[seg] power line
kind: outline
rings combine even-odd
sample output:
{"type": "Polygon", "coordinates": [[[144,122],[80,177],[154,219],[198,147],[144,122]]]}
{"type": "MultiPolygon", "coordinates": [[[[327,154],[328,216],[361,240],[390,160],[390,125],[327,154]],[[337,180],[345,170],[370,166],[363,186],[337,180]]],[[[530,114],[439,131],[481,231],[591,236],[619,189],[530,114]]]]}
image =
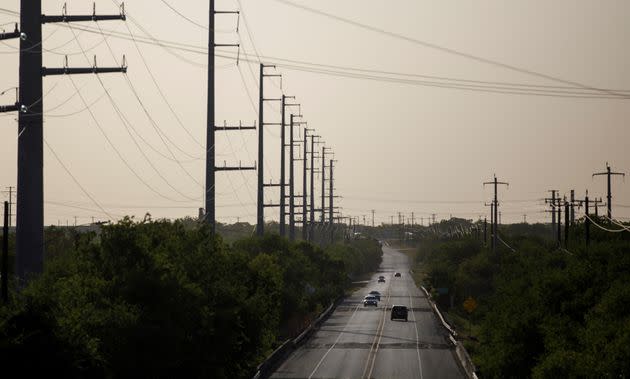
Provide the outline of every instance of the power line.
{"type": "MultiPolygon", "coordinates": [[[[319,63],[312,63],[275,57],[261,57],[276,65],[287,69],[324,75],[409,85],[454,89],[476,92],[483,92],[513,95],[523,95],[568,98],[601,99],[628,99],[630,90],[624,89],[609,89],[582,87],[549,86],[521,83],[487,81],[464,79],[407,73],[398,73],[390,71],[376,70],[335,65],[327,65],[319,63]],[[415,77],[439,80],[437,81],[407,79],[403,77],[415,77]],[[401,77],[392,77],[386,75],[393,75],[401,77]],[[296,64],[285,63],[290,61],[296,64]],[[372,73],[375,75],[369,75],[365,73],[372,73]]],[[[170,41],[158,40],[153,37],[151,41],[143,40],[137,40],[137,42],[159,46],[172,53],[171,49],[189,52],[203,55],[207,55],[207,49],[203,47],[170,41]]],[[[235,60],[237,57],[228,52],[215,55],[220,58],[235,60]]],[[[247,62],[257,62],[248,58],[249,54],[245,52],[240,60],[247,62]]],[[[116,38],[131,40],[128,35],[112,34],[116,38]]],[[[197,64],[179,55],[175,55],[190,63],[197,64]]],[[[97,32],[86,28],[85,30],[92,32],[97,32]]],[[[249,65],[252,76],[255,76],[249,65]]]]}
{"type": "Polygon", "coordinates": [[[149,184],[146,180],[142,178],[139,174],[130,164],[124,157],[120,151],[113,143],[96,117],[93,111],[89,108],[87,103],[82,95],[73,79],[69,77],[70,81],[78,92],[79,96],[86,107],[92,119],[103,136],[119,158],[138,180],[143,184],[150,190],[157,195],[167,200],[174,201],[178,201],[168,196],[164,195],[149,184]]]}
{"type": "Polygon", "coordinates": [[[360,28],[408,42],[437,50],[450,54],[458,56],[521,73],[585,89],[602,92],[612,95],[620,95],[611,91],[597,88],[573,81],[566,80],[561,78],[512,65],[449,48],[396,33],[392,32],[373,26],[365,24],[316,9],[312,8],[286,0],[273,0],[283,4],[326,17],[360,28]]]}
{"type": "Polygon", "coordinates": [[[201,24],[191,19],[179,11],[167,2],[165,0],[161,0],[161,2],[165,5],[172,11],[190,23],[196,26],[205,30],[209,30],[210,29],[206,26],[201,24]]]}
{"type": "Polygon", "coordinates": [[[81,184],[59,157],[52,147],[50,145],[46,139],[44,139],[44,142],[57,161],[80,189],[100,210],[100,211],[106,215],[111,219],[113,218],[95,199],[81,184]]]}
{"type": "MultiPolygon", "coordinates": [[[[106,93],[118,115],[125,126],[127,131],[134,142],[134,143],[142,155],[150,166],[163,181],[172,189],[181,196],[190,200],[198,200],[188,196],[179,190],[166,179],[153,163],[146,155],[137,142],[130,133],[129,129],[125,123],[124,117],[122,117],[122,113],[101,79],[100,76],[96,76],[103,89],[106,93]]],[[[149,118],[152,122],[152,119],[141,100],[139,98],[127,76],[125,75],[128,83],[134,92],[138,101],[149,118]]],[[[180,167],[194,182],[203,188],[199,182],[184,168],[181,162],[176,162],[180,167]]],[[[175,160],[174,155],[163,139],[162,140],[164,145],[175,160]]],[[[109,43],[107,43],[113,58],[116,59],[109,43]]],[[[81,50],[82,46],[78,39],[76,39],[77,44],[81,50]]],[[[89,59],[85,53],[84,56],[89,63],[89,59]]],[[[71,26],[70,31],[76,36],[71,26]]],[[[153,126],[157,128],[157,124],[153,126]]]]}
{"type": "Polygon", "coordinates": [[[130,35],[134,40],[134,44],[138,52],[145,67],[164,102],[166,103],[171,113],[175,118],[181,127],[189,136],[194,142],[205,150],[205,148],[184,125],[180,118],[175,111],[173,107],[166,97],[163,91],[157,81],[153,73],[149,67],[146,60],[134,38],[134,36],[131,30],[127,24],[126,25],[130,35]]]}

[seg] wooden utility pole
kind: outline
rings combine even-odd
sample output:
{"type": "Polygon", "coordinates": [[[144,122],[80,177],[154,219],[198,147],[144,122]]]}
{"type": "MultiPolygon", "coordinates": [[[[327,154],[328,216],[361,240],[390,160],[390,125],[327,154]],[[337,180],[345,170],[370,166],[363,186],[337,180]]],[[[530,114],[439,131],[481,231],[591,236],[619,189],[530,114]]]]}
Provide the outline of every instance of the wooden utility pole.
{"type": "Polygon", "coordinates": [[[596,173],[592,175],[593,177],[597,176],[606,175],[607,177],[607,217],[612,220],[612,203],[611,180],[611,176],[621,176],[625,177],[625,173],[612,172],[611,169],[607,161],[606,166],[606,172],[596,173]]]}
{"type": "Polygon", "coordinates": [[[496,252],[496,248],[498,240],[498,212],[497,210],[499,205],[498,198],[498,185],[504,185],[509,186],[509,183],[505,182],[499,182],[495,174],[493,182],[485,182],[484,185],[493,185],[494,189],[494,198],[493,202],[494,206],[494,217],[493,240],[492,246],[493,250],[493,253],[496,252]]]}

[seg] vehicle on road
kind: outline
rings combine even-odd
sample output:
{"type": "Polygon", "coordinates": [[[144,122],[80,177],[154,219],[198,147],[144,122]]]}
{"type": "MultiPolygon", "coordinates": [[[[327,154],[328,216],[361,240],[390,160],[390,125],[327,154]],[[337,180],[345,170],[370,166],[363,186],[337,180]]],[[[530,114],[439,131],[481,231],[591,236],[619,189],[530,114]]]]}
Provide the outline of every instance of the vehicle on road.
{"type": "Polygon", "coordinates": [[[365,297],[363,303],[364,307],[369,306],[378,306],[378,301],[376,297],[370,295],[365,297]]]}
{"type": "Polygon", "coordinates": [[[401,273],[400,272],[396,272],[394,276],[397,277],[401,277],[401,273]]]}
{"type": "Polygon", "coordinates": [[[379,302],[381,299],[381,295],[379,291],[374,290],[370,292],[369,291],[369,295],[374,296],[379,302]]]}
{"type": "Polygon", "coordinates": [[[380,277],[379,275],[378,282],[379,283],[385,283],[385,277],[381,275],[380,277]]]}
{"type": "Polygon", "coordinates": [[[398,305],[394,305],[393,307],[392,305],[391,316],[391,320],[400,319],[404,320],[405,322],[408,321],[408,309],[406,306],[398,305]]]}

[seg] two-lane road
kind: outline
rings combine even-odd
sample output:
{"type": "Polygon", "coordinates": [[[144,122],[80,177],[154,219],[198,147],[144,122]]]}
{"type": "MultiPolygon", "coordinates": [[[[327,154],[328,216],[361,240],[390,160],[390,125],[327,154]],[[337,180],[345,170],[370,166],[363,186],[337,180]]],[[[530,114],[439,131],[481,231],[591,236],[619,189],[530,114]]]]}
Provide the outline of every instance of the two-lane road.
{"type": "Polygon", "coordinates": [[[415,284],[409,274],[410,265],[407,256],[385,245],[382,265],[368,285],[352,294],[341,303],[330,317],[312,337],[289,357],[271,377],[273,378],[464,378],[454,357],[447,335],[439,324],[424,294],[415,284]],[[389,320],[391,305],[403,305],[409,308],[409,322],[389,320]],[[378,307],[363,307],[362,299],[372,289],[382,293],[378,307]],[[385,275],[386,283],[376,283],[379,275],[385,275]],[[403,273],[401,278],[394,277],[395,272],[403,273]]]}

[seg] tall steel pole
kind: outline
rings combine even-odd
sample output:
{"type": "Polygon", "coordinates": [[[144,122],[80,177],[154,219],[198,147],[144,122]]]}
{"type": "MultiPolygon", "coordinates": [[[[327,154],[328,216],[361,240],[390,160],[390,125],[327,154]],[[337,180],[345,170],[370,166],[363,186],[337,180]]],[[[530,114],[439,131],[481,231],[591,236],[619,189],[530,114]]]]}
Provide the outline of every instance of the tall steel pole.
{"type": "Polygon", "coordinates": [[[311,168],[310,175],[310,203],[309,232],[308,239],[310,242],[313,238],[314,230],[314,219],[315,203],[314,180],[314,176],[315,168],[314,164],[315,150],[314,151],[315,143],[315,138],[318,136],[312,135],[311,138],[311,153],[310,170],[311,168]]]}
{"type": "Polygon", "coordinates": [[[295,115],[291,113],[290,118],[290,126],[289,137],[290,141],[289,146],[290,146],[289,159],[290,163],[289,168],[289,231],[289,238],[292,242],[295,238],[295,229],[294,194],[294,129],[294,121],[295,115]]]}
{"type": "Polygon", "coordinates": [[[330,161],[330,170],[329,193],[329,214],[330,230],[331,244],[334,240],[334,201],[333,203],[334,197],[334,161],[332,158],[330,161]]]}
{"type": "Polygon", "coordinates": [[[303,168],[302,205],[302,236],[303,240],[307,240],[307,196],[308,192],[307,181],[307,163],[308,147],[307,143],[308,133],[309,129],[304,128],[303,153],[303,168]]]}
{"type": "MultiPolygon", "coordinates": [[[[20,27],[25,38],[20,38],[19,95],[19,104],[28,106],[28,112],[19,112],[18,121],[17,206],[16,262],[17,276],[23,282],[33,275],[41,273],[43,269],[44,243],[43,176],[43,139],[42,42],[41,0],[21,0],[20,27]]],[[[20,287],[25,283],[21,282],[20,287]]]]}
{"type": "Polygon", "coordinates": [[[286,175],[285,171],[286,163],[286,138],[285,127],[286,122],[285,118],[286,104],[286,97],[283,93],[281,104],[281,150],[280,163],[281,167],[280,170],[280,219],[279,232],[283,238],[286,234],[286,185],[285,179],[286,175]]]}
{"type": "Polygon", "coordinates": [[[258,182],[257,205],[257,227],[256,229],[258,237],[264,235],[264,108],[263,104],[264,100],[263,96],[264,94],[264,82],[263,78],[264,66],[261,62],[260,66],[259,79],[259,120],[258,143],[258,182]]]}
{"type": "Polygon", "coordinates": [[[207,105],[206,168],[205,209],[206,208],[205,222],[210,224],[212,232],[216,233],[215,195],[215,76],[215,38],[214,34],[215,18],[215,13],[214,0],[209,0],[209,19],[208,56],[208,74],[207,105]]]}
{"type": "Polygon", "coordinates": [[[326,159],[325,161],[326,156],[325,151],[326,153],[326,148],[324,145],[322,148],[322,164],[321,173],[322,177],[321,182],[321,221],[322,227],[324,226],[325,222],[325,191],[326,171],[325,172],[326,164],[325,166],[326,159]]]}

